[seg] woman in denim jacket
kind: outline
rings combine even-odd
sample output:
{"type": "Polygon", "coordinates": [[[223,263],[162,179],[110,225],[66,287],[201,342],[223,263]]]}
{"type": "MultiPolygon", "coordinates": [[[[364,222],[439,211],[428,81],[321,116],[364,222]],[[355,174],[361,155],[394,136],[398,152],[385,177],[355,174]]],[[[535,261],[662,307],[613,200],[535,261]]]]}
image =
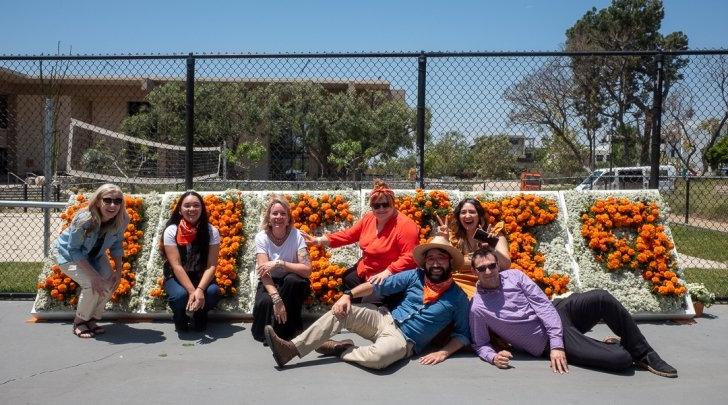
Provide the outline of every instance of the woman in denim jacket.
{"type": "Polygon", "coordinates": [[[123,193],[118,186],[111,184],[104,184],[97,189],[89,200],[88,207],[79,211],[68,228],[63,231],[57,242],[58,262],[63,272],[69,276],[81,287],[73,327],[73,333],[80,338],[89,338],[105,333],[105,329],[97,324],[110,297],[117,287],[121,277],[123,248],[123,234],[129,222],[129,217],[126,211],[123,193]],[[110,249],[115,265],[113,270],[106,251],[110,249]]]}

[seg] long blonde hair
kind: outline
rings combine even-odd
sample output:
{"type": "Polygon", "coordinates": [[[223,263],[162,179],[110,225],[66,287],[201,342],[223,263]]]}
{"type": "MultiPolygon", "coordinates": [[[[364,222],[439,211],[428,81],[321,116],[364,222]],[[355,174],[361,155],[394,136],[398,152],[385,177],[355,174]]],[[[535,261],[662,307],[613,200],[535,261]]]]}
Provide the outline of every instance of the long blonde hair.
{"type": "Polygon", "coordinates": [[[268,203],[261,222],[261,230],[265,231],[269,230],[270,224],[270,213],[272,208],[275,204],[279,204],[283,207],[287,214],[289,221],[287,227],[287,231],[291,229],[293,225],[292,224],[293,219],[292,216],[292,212],[289,204],[286,199],[276,195],[273,195],[270,199],[268,203]]]}
{"type": "Polygon", "coordinates": [[[129,221],[129,217],[126,209],[124,196],[120,187],[114,184],[106,183],[97,188],[89,200],[87,211],[89,212],[90,216],[86,223],[90,222],[92,225],[92,229],[100,229],[102,222],[102,217],[99,206],[103,204],[102,199],[105,195],[114,192],[121,194],[122,198],[122,202],[116,215],[110,223],[104,227],[103,231],[119,231],[126,227],[129,221]]]}

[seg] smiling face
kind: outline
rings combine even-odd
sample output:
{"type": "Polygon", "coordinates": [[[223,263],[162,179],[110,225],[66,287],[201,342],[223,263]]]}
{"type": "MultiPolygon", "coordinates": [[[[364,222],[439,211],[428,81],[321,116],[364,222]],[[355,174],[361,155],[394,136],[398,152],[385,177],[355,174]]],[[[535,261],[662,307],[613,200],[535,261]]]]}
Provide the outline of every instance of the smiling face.
{"type": "Polygon", "coordinates": [[[480,222],[480,218],[477,211],[475,206],[471,203],[465,203],[460,210],[458,217],[459,222],[463,228],[469,231],[477,228],[480,222]]]}
{"type": "Polygon", "coordinates": [[[393,206],[393,202],[389,200],[386,195],[380,195],[378,198],[370,202],[370,206],[378,222],[386,221],[388,219],[394,214],[395,210],[393,206]]]}
{"type": "Polygon", "coordinates": [[[429,280],[436,283],[444,281],[450,278],[451,273],[450,262],[451,256],[443,250],[436,248],[432,248],[426,252],[424,257],[425,261],[425,265],[426,275],[429,280]]]}
{"type": "Polygon", "coordinates": [[[287,228],[289,224],[289,219],[287,211],[280,203],[274,203],[271,207],[269,213],[269,226],[273,229],[287,228]]]}
{"type": "Polygon", "coordinates": [[[472,270],[475,275],[476,275],[481,286],[488,289],[494,289],[500,286],[500,281],[499,270],[497,260],[494,254],[490,253],[485,255],[478,255],[473,259],[472,270]]]}
{"type": "Polygon", "coordinates": [[[123,200],[123,194],[117,191],[113,190],[102,194],[97,204],[99,211],[101,215],[102,222],[106,222],[113,219],[119,212],[121,208],[121,203],[123,200]]]}
{"type": "Polygon", "coordinates": [[[180,208],[180,213],[187,222],[191,224],[197,224],[201,216],[202,210],[202,202],[194,195],[187,195],[182,201],[180,208]]]}

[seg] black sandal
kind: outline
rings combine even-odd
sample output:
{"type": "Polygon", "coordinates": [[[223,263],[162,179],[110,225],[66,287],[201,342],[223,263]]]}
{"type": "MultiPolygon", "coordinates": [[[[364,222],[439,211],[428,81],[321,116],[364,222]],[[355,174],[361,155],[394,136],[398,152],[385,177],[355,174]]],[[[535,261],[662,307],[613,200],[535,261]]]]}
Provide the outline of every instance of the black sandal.
{"type": "Polygon", "coordinates": [[[94,338],[96,334],[94,332],[89,326],[87,320],[86,322],[74,323],[73,326],[73,334],[78,337],[84,339],[94,338]],[[81,327],[85,327],[85,329],[81,329],[81,327]]]}
{"type": "Polygon", "coordinates": [[[93,334],[97,335],[101,335],[105,333],[106,333],[106,329],[102,326],[96,324],[99,320],[92,318],[90,320],[86,322],[87,325],[93,334]],[[97,325],[91,327],[90,323],[92,322],[97,325]]]}

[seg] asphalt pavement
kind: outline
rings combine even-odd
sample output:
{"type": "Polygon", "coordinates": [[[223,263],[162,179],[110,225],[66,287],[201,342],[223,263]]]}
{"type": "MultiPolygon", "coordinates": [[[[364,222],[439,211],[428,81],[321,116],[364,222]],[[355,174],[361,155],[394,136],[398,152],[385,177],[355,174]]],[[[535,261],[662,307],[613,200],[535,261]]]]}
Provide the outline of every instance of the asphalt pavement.
{"type": "MultiPolygon", "coordinates": [[[[333,358],[312,353],[303,359],[296,358],[284,369],[276,368],[270,350],[252,339],[248,324],[237,322],[210,322],[207,334],[193,333],[178,335],[170,321],[129,323],[105,322],[108,332],[94,339],[81,339],[72,335],[70,322],[29,322],[32,301],[0,301],[0,339],[3,343],[0,365],[0,404],[137,404],[141,403],[178,404],[322,404],[333,403],[459,404],[508,403],[557,404],[719,404],[728,401],[728,305],[715,305],[706,309],[706,316],[693,323],[658,322],[640,323],[640,328],[654,348],[679,371],[679,379],[667,379],[636,368],[621,375],[572,366],[568,375],[553,374],[544,360],[516,354],[511,370],[500,370],[469,354],[459,354],[435,366],[420,365],[416,358],[400,362],[381,372],[370,371],[333,358]]],[[[591,333],[597,339],[611,334],[605,325],[598,325],[591,333]]],[[[345,334],[361,344],[363,339],[345,334]]]]}

